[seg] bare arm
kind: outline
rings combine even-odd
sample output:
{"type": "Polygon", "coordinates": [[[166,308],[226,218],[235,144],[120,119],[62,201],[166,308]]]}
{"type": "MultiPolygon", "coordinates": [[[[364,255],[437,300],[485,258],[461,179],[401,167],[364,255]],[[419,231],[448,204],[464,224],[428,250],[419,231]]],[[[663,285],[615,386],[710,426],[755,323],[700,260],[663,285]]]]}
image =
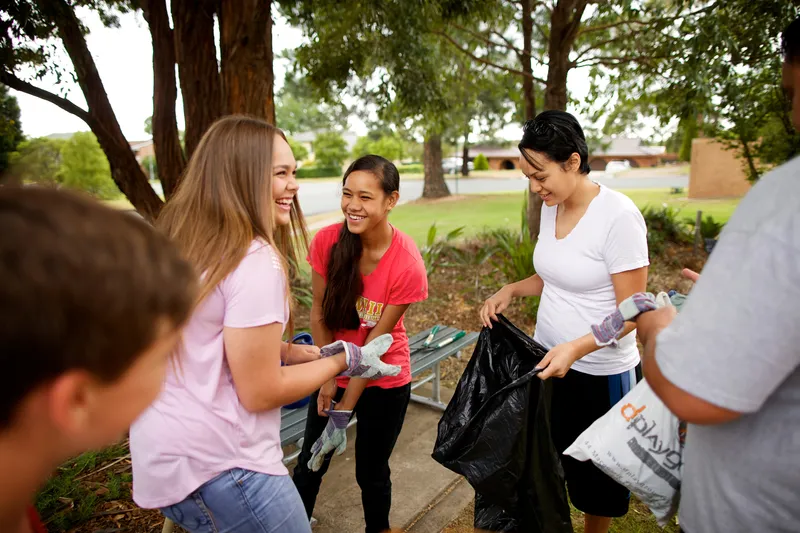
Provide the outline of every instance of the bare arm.
{"type": "Polygon", "coordinates": [[[506,286],[511,292],[511,296],[515,298],[520,297],[541,296],[543,291],[544,283],[542,279],[538,274],[534,274],[533,276],[506,286]]]}
{"type": "Polygon", "coordinates": [[[321,347],[332,343],[334,340],[332,332],[325,326],[323,319],[323,310],[322,306],[326,287],[326,281],[317,271],[312,271],[312,286],[313,300],[310,315],[311,328],[312,336],[316,345],[321,347]]]}
{"type": "MultiPolygon", "coordinates": [[[[365,340],[365,344],[377,337],[386,333],[391,333],[394,328],[409,306],[410,304],[404,305],[390,305],[386,307],[378,323],[370,332],[365,340]]],[[[351,378],[341,401],[337,404],[337,408],[343,410],[350,410],[354,409],[369,380],[362,378],[351,378]]]]}
{"type": "Polygon", "coordinates": [[[322,359],[297,366],[280,366],[282,323],[273,323],[249,328],[235,328],[225,327],[223,333],[226,355],[238,396],[242,404],[248,411],[255,412],[273,409],[308,396],[326,382],[346,369],[347,365],[344,352],[322,359]]]}
{"type": "Polygon", "coordinates": [[[640,338],[645,346],[643,358],[643,374],[652,390],[677,417],[689,423],[707,425],[724,423],[737,419],[742,413],[717,406],[693,395],[674,385],[662,374],[655,357],[657,342],[657,335],[672,322],[676,314],[675,308],[668,307],[643,314],[636,319],[640,338]]]}

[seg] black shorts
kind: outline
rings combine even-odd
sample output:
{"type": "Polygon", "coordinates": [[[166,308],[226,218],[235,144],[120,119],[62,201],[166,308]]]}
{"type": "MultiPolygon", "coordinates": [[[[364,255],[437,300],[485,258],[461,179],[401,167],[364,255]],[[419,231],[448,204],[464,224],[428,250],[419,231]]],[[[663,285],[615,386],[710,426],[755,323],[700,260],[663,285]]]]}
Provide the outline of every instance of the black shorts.
{"type": "Polygon", "coordinates": [[[561,455],[593,422],[602,416],[628,392],[642,376],[638,366],[636,370],[612,376],[594,376],[571,369],[562,379],[554,378],[553,385],[551,415],[551,430],[555,446],[561,456],[570,500],[578,510],[591,515],[609,517],[622,517],[628,512],[630,494],[628,490],[608,477],[590,461],[582,462],[568,456],[561,455]]]}

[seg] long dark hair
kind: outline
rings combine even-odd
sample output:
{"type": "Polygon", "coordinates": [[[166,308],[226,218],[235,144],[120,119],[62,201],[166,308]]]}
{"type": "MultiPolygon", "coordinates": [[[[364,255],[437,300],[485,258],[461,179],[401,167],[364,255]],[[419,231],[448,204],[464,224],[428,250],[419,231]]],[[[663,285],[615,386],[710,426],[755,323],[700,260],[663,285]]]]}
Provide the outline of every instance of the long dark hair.
{"type": "Polygon", "coordinates": [[[534,119],[526,122],[523,127],[523,137],[518,146],[523,156],[533,167],[539,170],[539,165],[532,159],[525,149],[545,154],[552,161],[563,164],[568,161],[573,153],[578,153],[580,157],[580,166],[578,172],[582,174],[587,174],[591,171],[588,162],[588,148],[583,130],[574,116],[564,111],[550,110],[541,113],[534,119]]]}
{"type": "MultiPolygon", "coordinates": [[[[350,232],[345,221],[340,231],[338,240],[331,249],[327,270],[327,283],[323,301],[323,322],[330,331],[359,329],[360,319],[356,308],[356,304],[363,291],[363,282],[360,271],[359,264],[363,249],[360,236],[350,232]]],[[[342,185],[351,173],[357,171],[366,171],[372,173],[380,182],[386,196],[399,191],[400,176],[396,166],[390,161],[378,155],[367,155],[354,160],[344,174],[342,185]]]]}

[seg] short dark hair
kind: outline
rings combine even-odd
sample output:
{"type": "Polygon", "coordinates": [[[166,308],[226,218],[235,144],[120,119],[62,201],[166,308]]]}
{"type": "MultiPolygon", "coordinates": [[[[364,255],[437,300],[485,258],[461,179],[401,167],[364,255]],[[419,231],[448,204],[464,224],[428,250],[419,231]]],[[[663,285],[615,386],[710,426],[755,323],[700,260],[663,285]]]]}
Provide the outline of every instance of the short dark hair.
{"type": "Polygon", "coordinates": [[[535,119],[526,122],[523,127],[523,137],[518,146],[524,158],[535,167],[537,166],[530,158],[525,149],[545,154],[550,160],[559,163],[565,163],[573,153],[578,153],[580,157],[579,173],[587,174],[591,171],[588,162],[588,148],[582,128],[573,115],[564,111],[551,110],[540,113],[535,119]]]}
{"type": "Polygon", "coordinates": [[[800,17],[798,17],[786,27],[782,34],[781,45],[781,52],[784,59],[787,63],[800,62],[800,17]]]}
{"type": "Polygon", "coordinates": [[[82,369],[107,382],[118,379],[157,338],[160,319],[165,319],[177,327],[183,324],[191,312],[195,294],[195,274],[167,239],[135,215],[112,209],[77,194],[36,187],[0,187],[0,365],[0,429],[11,423],[22,400],[35,388],[70,370],[82,369]]]}

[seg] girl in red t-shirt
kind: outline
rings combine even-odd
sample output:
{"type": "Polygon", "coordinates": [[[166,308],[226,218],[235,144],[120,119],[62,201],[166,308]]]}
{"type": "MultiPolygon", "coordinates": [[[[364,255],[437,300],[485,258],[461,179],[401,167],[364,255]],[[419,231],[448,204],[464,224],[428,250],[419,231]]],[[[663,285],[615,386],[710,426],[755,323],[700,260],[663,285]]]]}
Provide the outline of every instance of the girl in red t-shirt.
{"type": "Polygon", "coordinates": [[[413,240],[389,224],[388,214],[397,204],[399,197],[399,174],[394,164],[380,156],[368,155],[355,160],[344,174],[341,206],[346,222],[322,228],[312,240],[308,260],[312,267],[313,297],[311,328],[315,343],[321,346],[342,339],[362,346],[383,333],[391,333],[395,342],[382,358],[384,362],[401,366],[400,375],[370,381],[363,379],[338,379],[322,387],[310,402],[302,452],[294,472],[294,480],[310,518],[322,479],[334,450],[342,454],[346,444],[346,427],[353,413],[357,413],[356,477],[362,493],[367,533],[388,530],[391,495],[389,459],[403,423],[410,396],[410,353],[408,339],[403,323],[403,316],[409,305],[427,299],[427,279],[423,260],[413,240]]]}

